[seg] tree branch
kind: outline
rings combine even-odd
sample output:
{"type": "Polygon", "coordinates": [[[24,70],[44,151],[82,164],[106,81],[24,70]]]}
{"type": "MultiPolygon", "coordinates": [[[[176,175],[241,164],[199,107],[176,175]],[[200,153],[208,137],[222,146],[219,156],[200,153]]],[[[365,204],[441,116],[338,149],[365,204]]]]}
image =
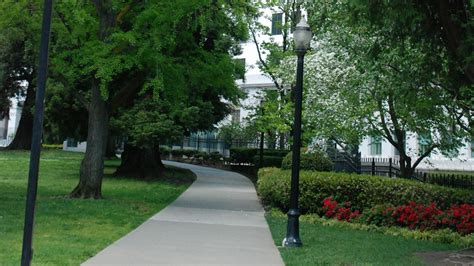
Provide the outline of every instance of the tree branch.
{"type": "Polygon", "coordinates": [[[261,53],[260,46],[258,42],[256,37],[255,30],[251,27],[249,27],[252,35],[253,40],[256,46],[258,57],[260,62],[264,68],[266,73],[270,76],[278,91],[280,91],[282,90],[281,85],[277,82],[277,78],[276,77],[270,70],[270,69],[266,63],[263,59],[261,53]]]}
{"type": "Polygon", "coordinates": [[[55,9],[55,11],[59,19],[64,26],[70,35],[71,33],[72,35],[72,28],[66,23],[65,16],[64,14],[58,11],[58,9],[55,9]]]}
{"type": "Polygon", "coordinates": [[[417,159],[412,166],[412,169],[416,169],[416,168],[421,161],[429,155],[435,148],[439,147],[439,145],[438,144],[434,144],[417,159]]]}
{"type": "Polygon", "coordinates": [[[132,9],[133,5],[137,4],[140,1],[138,0],[131,0],[117,15],[115,20],[117,25],[123,24],[122,23],[123,21],[123,17],[128,14],[131,9],[132,9]]]}

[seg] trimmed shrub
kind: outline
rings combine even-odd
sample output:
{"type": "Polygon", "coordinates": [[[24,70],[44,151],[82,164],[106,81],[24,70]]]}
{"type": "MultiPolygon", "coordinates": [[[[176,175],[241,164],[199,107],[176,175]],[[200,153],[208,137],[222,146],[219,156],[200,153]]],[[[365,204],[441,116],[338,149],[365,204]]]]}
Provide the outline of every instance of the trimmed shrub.
{"type": "Polygon", "coordinates": [[[231,148],[230,151],[230,158],[232,162],[239,163],[253,163],[253,157],[257,155],[258,149],[242,148],[231,148]]]}
{"type": "MultiPolygon", "coordinates": [[[[264,155],[263,158],[263,167],[280,167],[282,163],[283,158],[278,156],[270,156],[264,155]]],[[[260,157],[261,156],[258,155],[254,156],[254,165],[258,167],[259,165],[260,167],[260,157]]]]}
{"type": "Polygon", "coordinates": [[[171,152],[171,149],[165,146],[160,146],[159,151],[160,151],[160,155],[164,156],[168,156],[171,152]]]}
{"type": "Polygon", "coordinates": [[[224,157],[218,152],[212,152],[207,154],[207,158],[206,158],[207,160],[216,161],[222,161],[220,160],[224,157]]]}
{"type": "MultiPolygon", "coordinates": [[[[256,148],[230,148],[230,161],[236,163],[250,163],[254,164],[258,166],[259,159],[254,159],[260,155],[260,150],[256,148]]],[[[270,159],[264,160],[264,166],[274,166],[279,167],[281,166],[281,162],[286,155],[290,151],[286,150],[264,149],[263,152],[264,157],[272,158],[270,159]],[[277,157],[280,162],[276,165],[277,157]],[[267,160],[268,164],[265,164],[266,162],[267,160]]]]}
{"type": "MultiPolygon", "coordinates": [[[[321,206],[324,199],[331,197],[338,202],[349,202],[354,210],[362,210],[383,204],[389,204],[395,206],[405,205],[412,201],[428,205],[434,202],[440,209],[448,209],[452,204],[474,203],[474,193],[466,190],[449,188],[403,179],[391,179],[386,177],[328,172],[300,171],[300,212],[305,213],[316,213],[320,215],[324,214],[321,206]]],[[[257,190],[265,203],[283,210],[288,211],[290,190],[290,171],[273,168],[265,168],[259,170],[257,190]]]]}
{"type": "MultiPolygon", "coordinates": [[[[311,152],[307,152],[301,149],[300,156],[300,169],[304,170],[323,171],[332,171],[332,162],[328,155],[324,151],[320,150],[316,150],[311,152]]],[[[292,152],[289,152],[284,158],[281,165],[282,169],[291,169],[292,165],[292,152]]]]}
{"type": "Polygon", "coordinates": [[[182,156],[184,151],[185,150],[179,149],[173,149],[175,150],[171,150],[170,153],[174,156],[182,156]]]}

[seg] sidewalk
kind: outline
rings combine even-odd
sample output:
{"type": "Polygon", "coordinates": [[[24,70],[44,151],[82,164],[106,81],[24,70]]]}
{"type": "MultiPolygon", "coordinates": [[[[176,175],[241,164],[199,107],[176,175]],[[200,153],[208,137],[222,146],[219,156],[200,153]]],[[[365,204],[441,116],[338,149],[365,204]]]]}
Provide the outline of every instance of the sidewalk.
{"type": "Polygon", "coordinates": [[[253,184],[245,177],[236,173],[210,168],[174,162],[164,162],[166,164],[192,170],[197,176],[197,180],[173,203],[155,215],[136,229],[114,243],[87,261],[82,265],[154,265],[158,264],[175,265],[284,265],[272,238],[264,216],[264,211],[257,197],[253,184]]]}

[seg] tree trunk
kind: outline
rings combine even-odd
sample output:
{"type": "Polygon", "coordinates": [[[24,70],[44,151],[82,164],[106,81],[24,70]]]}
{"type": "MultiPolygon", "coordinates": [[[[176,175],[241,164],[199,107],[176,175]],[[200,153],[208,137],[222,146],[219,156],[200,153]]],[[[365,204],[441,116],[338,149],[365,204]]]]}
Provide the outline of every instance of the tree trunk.
{"type": "Polygon", "coordinates": [[[32,133],[33,127],[33,112],[32,112],[35,100],[35,91],[30,84],[27,89],[27,93],[25,101],[23,105],[21,116],[17,130],[13,140],[10,144],[6,149],[11,150],[30,150],[31,148],[32,133]]]}
{"type": "Polygon", "coordinates": [[[159,150],[159,146],[155,147],[144,148],[140,148],[127,144],[124,149],[124,151],[122,154],[122,160],[121,164],[117,170],[114,175],[121,176],[125,176],[143,179],[154,178],[158,177],[164,170],[164,166],[161,160],[159,150]]]}
{"type": "Polygon", "coordinates": [[[413,174],[414,170],[412,167],[411,162],[411,158],[408,156],[401,154],[400,155],[400,173],[401,177],[407,178],[411,178],[413,174]]]}
{"type": "Polygon", "coordinates": [[[89,118],[88,121],[88,131],[86,152],[81,164],[80,173],[80,179],[79,183],[69,196],[76,198],[92,198],[97,199],[101,198],[101,188],[104,166],[104,158],[107,141],[108,127],[109,120],[107,108],[105,101],[101,97],[99,88],[97,82],[93,82],[92,90],[91,102],[88,109],[89,118]]]}

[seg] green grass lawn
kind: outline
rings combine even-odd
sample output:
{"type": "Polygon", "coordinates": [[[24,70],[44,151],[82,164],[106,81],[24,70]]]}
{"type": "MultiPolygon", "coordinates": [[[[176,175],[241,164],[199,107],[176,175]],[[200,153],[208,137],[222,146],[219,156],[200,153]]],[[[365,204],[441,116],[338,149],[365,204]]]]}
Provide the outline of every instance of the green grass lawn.
{"type": "MultiPolygon", "coordinates": [[[[171,169],[167,175],[167,181],[144,181],[113,177],[109,174],[120,164],[118,160],[106,161],[106,175],[103,185],[103,200],[89,200],[71,199],[66,196],[73,189],[78,182],[79,168],[83,154],[58,151],[46,151],[42,153],[39,178],[38,200],[37,204],[34,237],[34,252],[33,265],[78,265],[133,229],[177,198],[189,185],[194,178],[193,174],[186,170],[171,169]],[[170,180],[180,180],[175,182],[170,180]]],[[[12,152],[0,151],[0,265],[18,265],[21,257],[21,251],[29,157],[29,152],[12,152]]]]}
{"type": "MultiPolygon", "coordinates": [[[[280,252],[284,260],[287,265],[296,265],[300,266],[305,265],[424,265],[418,257],[414,256],[414,252],[453,250],[460,249],[460,247],[453,245],[436,243],[428,241],[409,239],[398,237],[384,235],[379,233],[327,226],[319,224],[300,222],[300,233],[303,244],[302,248],[283,248],[279,247],[280,252]]],[[[276,245],[281,246],[284,237],[286,233],[286,217],[276,215],[272,212],[267,214],[267,219],[276,245]]]]}

